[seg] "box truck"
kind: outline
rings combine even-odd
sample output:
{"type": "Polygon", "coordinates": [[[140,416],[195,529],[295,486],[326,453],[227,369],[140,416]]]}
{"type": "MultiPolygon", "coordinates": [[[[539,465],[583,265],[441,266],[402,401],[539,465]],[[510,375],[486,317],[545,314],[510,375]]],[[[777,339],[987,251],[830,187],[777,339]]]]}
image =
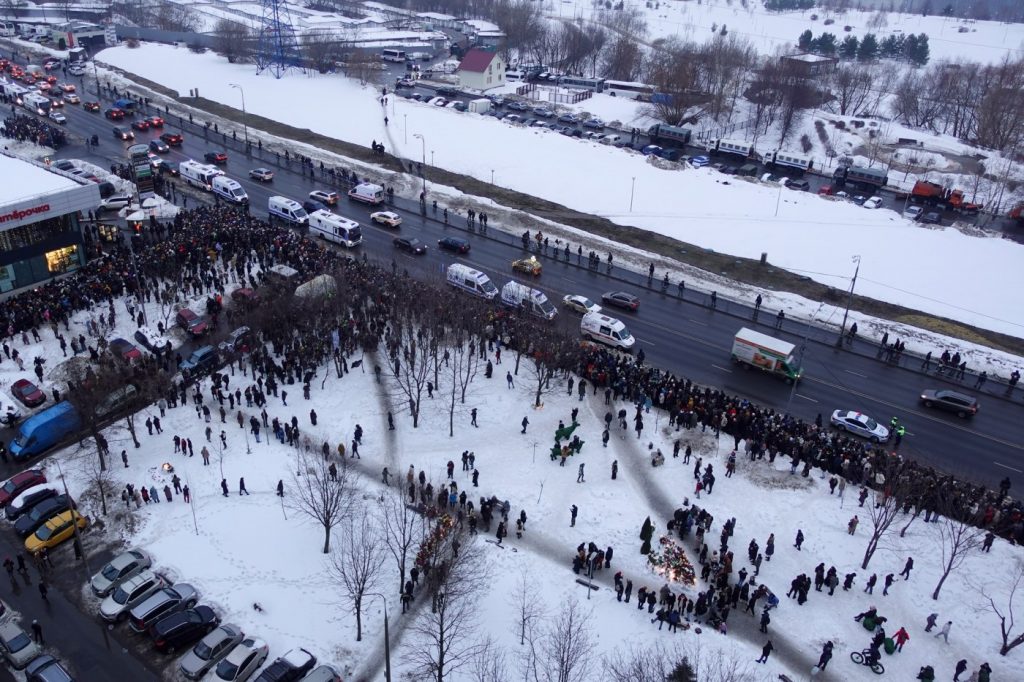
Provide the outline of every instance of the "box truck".
{"type": "Polygon", "coordinates": [[[557,310],[544,293],[528,286],[514,281],[508,281],[501,290],[501,302],[507,306],[520,309],[532,315],[548,320],[554,319],[557,314],[557,310]]]}
{"type": "Polygon", "coordinates": [[[81,419],[74,407],[68,401],[64,401],[36,414],[22,422],[18,430],[18,434],[10,445],[10,451],[15,461],[21,461],[42,453],[81,429],[81,419]]]}
{"type": "Polygon", "coordinates": [[[790,383],[799,379],[802,373],[793,354],[795,346],[790,343],[747,328],[741,328],[734,337],[731,355],[732,362],[758,369],[783,379],[790,383]]]}
{"type": "Polygon", "coordinates": [[[341,216],[324,209],[319,209],[308,214],[308,224],[311,234],[315,234],[328,241],[340,244],[348,248],[352,248],[362,243],[361,226],[355,221],[341,216]]]}

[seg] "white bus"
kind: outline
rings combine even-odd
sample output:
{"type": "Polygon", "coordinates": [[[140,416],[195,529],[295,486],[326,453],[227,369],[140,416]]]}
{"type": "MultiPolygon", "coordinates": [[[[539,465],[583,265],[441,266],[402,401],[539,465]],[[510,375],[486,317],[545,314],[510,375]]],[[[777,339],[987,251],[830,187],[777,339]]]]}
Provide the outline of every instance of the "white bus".
{"type": "Polygon", "coordinates": [[[407,55],[404,50],[392,49],[384,49],[381,55],[381,59],[385,61],[400,62],[405,62],[407,59],[407,55]]]}
{"type": "Polygon", "coordinates": [[[632,82],[609,80],[604,80],[604,93],[614,96],[625,97],[632,99],[648,101],[655,94],[656,90],[654,86],[636,82],[632,82]]]}
{"type": "Polygon", "coordinates": [[[606,83],[605,79],[599,78],[590,78],[571,76],[562,76],[557,79],[559,85],[569,88],[586,89],[599,93],[603,92],[606,83]]]}

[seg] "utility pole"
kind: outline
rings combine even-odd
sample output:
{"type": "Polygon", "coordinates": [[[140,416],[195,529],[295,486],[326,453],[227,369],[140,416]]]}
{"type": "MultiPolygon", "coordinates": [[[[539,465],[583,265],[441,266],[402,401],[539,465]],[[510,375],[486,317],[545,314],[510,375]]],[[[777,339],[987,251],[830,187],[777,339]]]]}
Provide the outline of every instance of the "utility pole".
{"type": "Polygon", "coordinates": [[[848,293],[847,301],[840,331],[835,346],[841,348],[845,332],[848,315],[852,302],[852,297],[859,271],[859,267],[861,259],[861,255],[856,255],[852,257],[856,265],[855,270],[848,293]]]}

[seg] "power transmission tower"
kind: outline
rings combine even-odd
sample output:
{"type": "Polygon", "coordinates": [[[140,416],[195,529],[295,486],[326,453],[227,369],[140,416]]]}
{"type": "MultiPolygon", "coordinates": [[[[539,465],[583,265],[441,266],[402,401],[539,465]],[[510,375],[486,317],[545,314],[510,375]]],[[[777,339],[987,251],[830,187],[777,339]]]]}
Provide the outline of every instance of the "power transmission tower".
{"type": "Polygon", "coordinates": [[[257,74],[269,69],[275,78],[280,78],[289,67],[296,66],[299,62],[298,46],[287,3],[283,0],[261,0],[262,10],[262,24],[260,30],[256,56],[257,74]]]}

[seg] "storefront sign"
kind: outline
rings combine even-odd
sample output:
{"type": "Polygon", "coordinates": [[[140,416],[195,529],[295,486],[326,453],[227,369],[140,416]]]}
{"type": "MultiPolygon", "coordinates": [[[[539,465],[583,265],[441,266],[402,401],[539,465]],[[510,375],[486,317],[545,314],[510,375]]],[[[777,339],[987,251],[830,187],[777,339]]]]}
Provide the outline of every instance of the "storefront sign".
{"type": "Polygon", "coordinates": [[[41,205],[32,207],[25,209],[20,209],[4,214],[0,214],[0,224],[12,221],[18,221],[34,215],[46,213],[50,211],[50,204],[43,204],[41,205]]]}

